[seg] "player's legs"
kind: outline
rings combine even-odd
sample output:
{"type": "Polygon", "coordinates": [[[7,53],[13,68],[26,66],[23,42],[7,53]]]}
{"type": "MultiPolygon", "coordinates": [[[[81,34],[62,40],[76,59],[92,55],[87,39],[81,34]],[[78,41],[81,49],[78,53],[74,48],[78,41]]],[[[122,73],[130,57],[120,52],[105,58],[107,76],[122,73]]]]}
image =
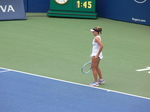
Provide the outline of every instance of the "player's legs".
{"type": "MultiPolygon", "coordinates": [[[[100,79],[103,79],[101,69],[97,66],[96,70],[100,79]]],[[[100,62],[100,58],[98,61],[98,66],[100,62]]]]}
{"type": "Polygon", "coordinates": [[[92,59],[92,70],[94,78],[94,82],[98,82],[98,74],[101,72],[96,70],[98,70],[99,59],[100,60],[99,58],[95,58],[95,56],[93,56],[92,59]]]}

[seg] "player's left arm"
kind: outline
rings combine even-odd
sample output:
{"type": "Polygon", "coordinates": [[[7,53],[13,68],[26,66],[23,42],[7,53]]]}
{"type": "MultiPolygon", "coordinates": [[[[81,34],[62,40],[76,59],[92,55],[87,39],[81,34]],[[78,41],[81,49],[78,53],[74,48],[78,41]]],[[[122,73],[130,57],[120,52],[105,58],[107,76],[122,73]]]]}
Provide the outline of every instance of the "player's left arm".
{"type": "Polygon", "coordinates": [[[100,38],[96,37],[95,39],[95,43],[96,41],[100,47],[100,48],[96,57],[98,57],[99,56],[101,52],[104,47],[102,41],[101,42],[100,38]]]}

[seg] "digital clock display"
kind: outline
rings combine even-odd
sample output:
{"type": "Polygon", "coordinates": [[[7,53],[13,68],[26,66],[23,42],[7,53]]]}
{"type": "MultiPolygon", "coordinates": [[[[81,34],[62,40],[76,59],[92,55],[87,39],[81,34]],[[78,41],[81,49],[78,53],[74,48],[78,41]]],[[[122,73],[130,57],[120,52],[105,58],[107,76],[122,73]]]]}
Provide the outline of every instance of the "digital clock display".
{"type": "Polygon", "coordinates": [[[74,0],[74,4],[73,2],[74,6],[74,10],[79,11],[87,11],[94,12],[95,10],[95,0],[74,0]]]}
{"type": "Polygon", "coordinates": [[[91,9],[92,7],[92,1],[86,1],[82,2],[80,1],[76,1],[76,4],[77,8],[82,8],[80,7],[91,9]]]}
{"type": "Polygon", "coordinates": [[[96,0],[50,0],[50,11],[48,11],[48,16],[53,16],[68,17],[72,17],[87,18],[97,18],[97,14],[95,10],[96,4],[96,0]]]}

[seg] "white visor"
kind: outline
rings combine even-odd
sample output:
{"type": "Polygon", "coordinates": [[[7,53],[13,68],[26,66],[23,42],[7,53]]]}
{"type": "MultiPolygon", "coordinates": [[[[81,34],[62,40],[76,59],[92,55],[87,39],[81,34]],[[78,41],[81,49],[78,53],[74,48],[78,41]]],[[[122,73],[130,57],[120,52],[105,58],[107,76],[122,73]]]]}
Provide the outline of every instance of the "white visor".
{"type": "Polygon", "coordinates": [[[91,29],[89,30],[92,32],[95,30],[91,29]]]}

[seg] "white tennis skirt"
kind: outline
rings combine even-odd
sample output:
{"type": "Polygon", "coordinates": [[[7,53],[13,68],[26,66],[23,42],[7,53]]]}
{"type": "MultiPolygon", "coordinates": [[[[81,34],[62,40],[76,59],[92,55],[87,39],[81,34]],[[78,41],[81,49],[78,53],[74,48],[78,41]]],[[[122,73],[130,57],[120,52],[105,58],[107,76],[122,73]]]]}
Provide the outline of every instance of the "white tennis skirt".
{"type": "MultiPolygon", "coordinates": [[[[93,53],[89,56],[92,58],[92,57],[97,55],[97,53],[93,53]]],[[[99,56],[100,59],[103,59],[102,51],[99,56]]]]}

